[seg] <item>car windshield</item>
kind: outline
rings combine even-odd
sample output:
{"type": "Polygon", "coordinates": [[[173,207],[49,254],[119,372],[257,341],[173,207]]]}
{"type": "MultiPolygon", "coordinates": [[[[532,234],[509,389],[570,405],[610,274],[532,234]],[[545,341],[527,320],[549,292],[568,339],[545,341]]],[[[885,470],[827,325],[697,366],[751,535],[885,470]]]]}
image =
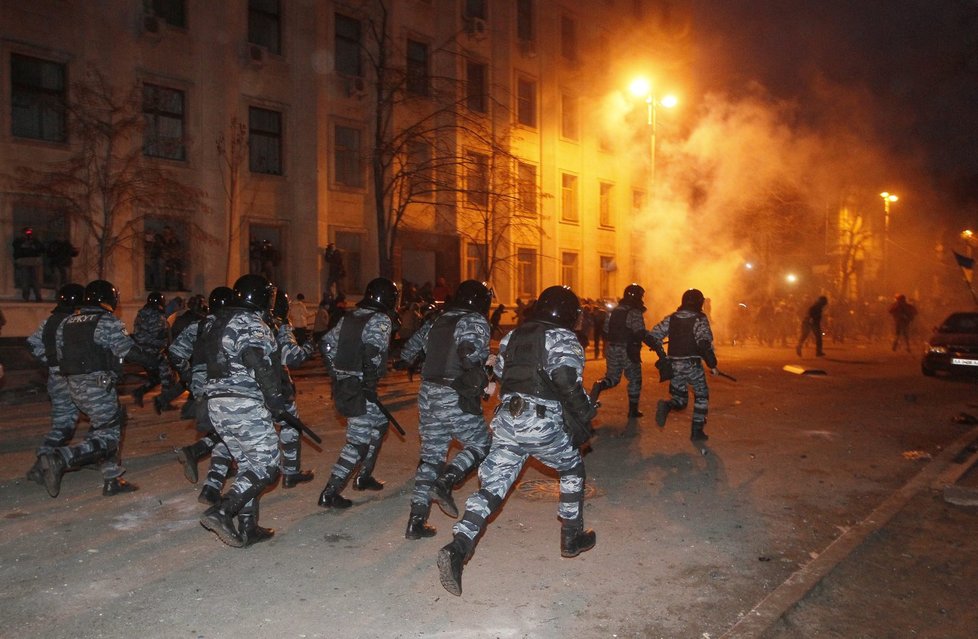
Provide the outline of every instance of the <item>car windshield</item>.
{"type": "Polygon", "coordinates": [[[978,334],[978,313],[956,313],[949,316],[938,329],[941,333],[965,333],[978,334]]]}

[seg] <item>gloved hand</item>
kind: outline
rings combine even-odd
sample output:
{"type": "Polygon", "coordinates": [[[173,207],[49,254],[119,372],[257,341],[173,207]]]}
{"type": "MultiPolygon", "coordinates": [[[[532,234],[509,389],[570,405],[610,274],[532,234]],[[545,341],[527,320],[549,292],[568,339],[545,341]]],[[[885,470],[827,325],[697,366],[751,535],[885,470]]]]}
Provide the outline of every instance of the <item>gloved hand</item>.
{"type": "Polygon", "coordinates": [[[490,353],[486,361],[485,366],[493,369],[498,359],[498,355],[490,353]]]}
{"type": "Polygon", "coordinates": [[[713,367],[710,369],[711,375],[715,376],[719,375],[719,371],[717,367],[713,367]]]}

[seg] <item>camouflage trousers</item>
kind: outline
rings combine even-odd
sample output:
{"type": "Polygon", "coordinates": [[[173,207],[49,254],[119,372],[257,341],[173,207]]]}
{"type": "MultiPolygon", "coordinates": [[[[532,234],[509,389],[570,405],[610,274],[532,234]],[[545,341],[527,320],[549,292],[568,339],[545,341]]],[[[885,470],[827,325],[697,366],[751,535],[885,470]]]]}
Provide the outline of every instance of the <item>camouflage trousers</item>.
{"type": "Polygon", "coordinates": [[[623,373],[628,382],[627,387],[627,395],[630,402],[638,402],[640,397],[642,385],[642,371],[640,362],[634,362],[627,356],[625,344],[607,343],[605,348],[606,364],[606,371],[604,378],[606,388],[613,388],[619,384],[623,373]]]}
{"type": "Polygon", "coordinates": [[[669,405],[674,410],[683,410],[689,403],[689,389],[693,391],[694,398],[693,405],[692,426],[693,430],[702,430],[706,425],[709,402],[709,390],[703,367],[699,358],[670,358],[673,370],[673,377],[670,381],[669,388],[670,396],[669,405]]]}
{"type": "Polygon", "coordinates": [[[238,472],[227,495],[241,495],[253,486],[254,477],[261,481],[270,481],[280,462],[279,442],[272,418],[263,401],[246,397],[214,397],[207,400],[209,417],[217,433],[224,442],[238,466],[238,472]]]}
{"type": "Polygon", "coordinates": [[[233,459],[230,451],[227,446],[216,433],[210,433],[201,438],[207,442],[211,452],[208,471],[204,483],[220,492],[223,488],[225,482],[230,473],[231,466],[233,459]]]}
{"type": "MultiPolygon", "coordinates": [[[[279,423],[279,438],[282,456],[281,467],[283,474],[296,474],[300,472],[301,444],[301,433],[294,428],[283,423],[279,423]]],[[[298,417],[296,402],[292,399],[286,407],[287,412],[294,417],[298,417]]]]}
{"type": "Polygon", "coordinates": [[[428,506],[431,502],[430,490],[434,481],[444,470],[446,456],[453,438],[463,446],[449,464],[459,470],[459,476],[464,477],[487,456],[490,446],[490,434],[484,416],[464,412],[458,406],[458,395],[452,388],[440,384],[425,381],[421,383],[418,396],[420,447],[420,460],[416,473],[411,503],[428,506]]]}
{"type": "Polygon", "coordinates": [[[71,397],[66,377],[62,375],[57,368],[53,368],[48,371],[47,392],[51,402],[51,429],[37,449],[37,456],[48,453],[70,441],[74,434],[80,412],[71,397]]]}
{"type": "Polygon", "coordinates": [[[520,415],[512,416],[504,403],[499,406],[491,424],[493,436],[490,452],[479,468],[480,489],[466,500],[464,516],[453,527],[454,534],[461,534],[474,541],[493,514],[499,508],[530,456],[558,472],[560,488],[558,515],[563,520],[576,520],[582,518],[585,481],[585,469],[579,450],[572,446],[562,426],[560,409],[547,409],[543,417],[539,417],[534,405],[530,404],[520,415]]]}
{"type": "Polygon", "coordinates": [[[371,476],[385,435],[389,427],[387,419],[380,411],[376,404],[368,400],[366,404],[366,411],[364,415],[347,418],[346,442],[331,472],[338,480],[345,481],[356,467],[360,464],[359,476],[371,476]]]}
{"type": "Polygon", "coordinates": [[[115,385],[116,380],[114,375],[106,372],[97,372],[68,376],[66,379],[71,399],[79,411],[87,415],[90,421],[90,428],[81,444],[60,447],[56,450],[71,467],[79,460],[93,455],[99,459],[99,470],[105,480],[121,477],[126,470],[120,466],[120,443],[125,414],[119,402],[115,385]]]}

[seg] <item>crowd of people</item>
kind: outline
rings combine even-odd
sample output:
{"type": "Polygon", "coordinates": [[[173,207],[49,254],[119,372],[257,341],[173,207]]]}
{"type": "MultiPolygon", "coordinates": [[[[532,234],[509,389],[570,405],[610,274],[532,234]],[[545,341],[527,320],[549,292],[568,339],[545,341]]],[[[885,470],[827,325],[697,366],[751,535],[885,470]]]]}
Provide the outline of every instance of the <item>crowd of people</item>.
{"type": "Polygon", "coordinates": [[[245,548],[273,537],[274,531],[259,524],[261,496],[280,480],[283,490],[314,480],[314,472],[301,467],[301,436],[319,437],[300,420],[290,371],[317,353],[331,379],[333,408],[346,419],[346,437],[317,500],[322,509],[345,510],[355,504],[342,493],[349,484],[355,492],[384,490],[374,471],[389,427],[402,430],[379,396],[379,382],[390,370],[412,370],[422,378],[418,394],[420,458],[409,503],[405,539],[420,540],[437,534],[428,521],[433,503],[454,519],[452,540],[436,556],[441,583],[447,591],[460,596],[462,569],[530,456],[553,469],[560,477],[560,554],[572,558],[596,546],[596,535],[583,522],[585,468],[581,448],[589,440],[600,393],[617,385],[623,371],[629,381],[629,419],[638,418],[641,346],[652,348],[671,366],[670,399],[660,401],[655,421],[663,427],[669,411],[685,408],[690,388],[695,396],[691,439],[703,442],[708,395],[701,360],[716,374],[710,327],[699,290],[687,291],[678,310],[647,331],[642,317],[644,288],[631,284],[603,322],[609,368],[588,395],[583,386],[585,351],[579,335],[585,308],[570,287],[554,286],[544,289],[514,329],[506,333],[491,352],[502,306],[492,307],[493,292],[485,283],[467,279],[454,290],[438,281],[428,297],[402,298],[402,290],[389,278],[372,279],[354,307],[324,294],[308,340],[308,315],[301,294],[292,299],[261,274],[249,274],[204,296],[195,296],[168,316],[165,295],[152,290],[136,317],[132,337],[116,314],[119,291],[106,279],[61,287],[57,305],[27,340],[35,356],[47,366],[52,423],[26,476],[57,498],[67,472],[93,465],[102,472],[102,495],[110,497],[139,489],[126,479],[121,448],[127,413],[117,391],[125,361],[145,369],[147,381],[132,392],[136,406],[158,384],[161,388],[153,403],[157,414],[174,408],[170,402],[187,393],[180,417],[196,422],[199,439],[175,451],[188,481],[199,482],[199,463],[210,460],[198,500],[206,506],[199,523],[229,547],[245,548]],[[397,342],[404,309],[424,301],[433,307],[397,342]],[[479,489],[458,505],[453,490],[472,474],[478,473],[479,489]],[[82,438],[74,437],[80,415],[87,415],[91,426],[82,438]],[[498,394],[498,404],[488,422],[485,403],[498,394]],[[461,450],[448,456],[453,440],[461,450]]]}
{"type": "Polygon", "coordinates": [[[73,260],[80,253],[71,243],[58,236],[44,243],[36,236],[32,227],[24,227],[19,236],[12,241],[12,256],[14,264],[15,288],[20,290],[23,301],[29,301],[32,294],[36,302],[42,301],[41,289],[47,279],[56,290],[69,282],[70,270],[73,260]]]}

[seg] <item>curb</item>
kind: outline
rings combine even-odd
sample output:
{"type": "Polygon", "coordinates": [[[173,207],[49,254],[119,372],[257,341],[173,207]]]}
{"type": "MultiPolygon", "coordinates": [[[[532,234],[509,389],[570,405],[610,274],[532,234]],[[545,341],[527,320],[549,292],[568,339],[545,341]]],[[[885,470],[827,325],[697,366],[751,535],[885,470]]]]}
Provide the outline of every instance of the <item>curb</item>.
{"type": "Polygon", "coordinates": [[[813,560],[794,573],[779,586],[765,597],[735,624],[721,635],[719,639],[743,639],[760,637],[790,609],[800,601],[825,577],[840,563],[846,559],[867,537],[883,527],[916,495],[923,490],[955,481],[972,467],[961,460],[962,452],[972,445],[978,434],[977,426],[961,435],[934,460],[909,481],[890,495],[864,519],[834,541],[813,560]]]}

